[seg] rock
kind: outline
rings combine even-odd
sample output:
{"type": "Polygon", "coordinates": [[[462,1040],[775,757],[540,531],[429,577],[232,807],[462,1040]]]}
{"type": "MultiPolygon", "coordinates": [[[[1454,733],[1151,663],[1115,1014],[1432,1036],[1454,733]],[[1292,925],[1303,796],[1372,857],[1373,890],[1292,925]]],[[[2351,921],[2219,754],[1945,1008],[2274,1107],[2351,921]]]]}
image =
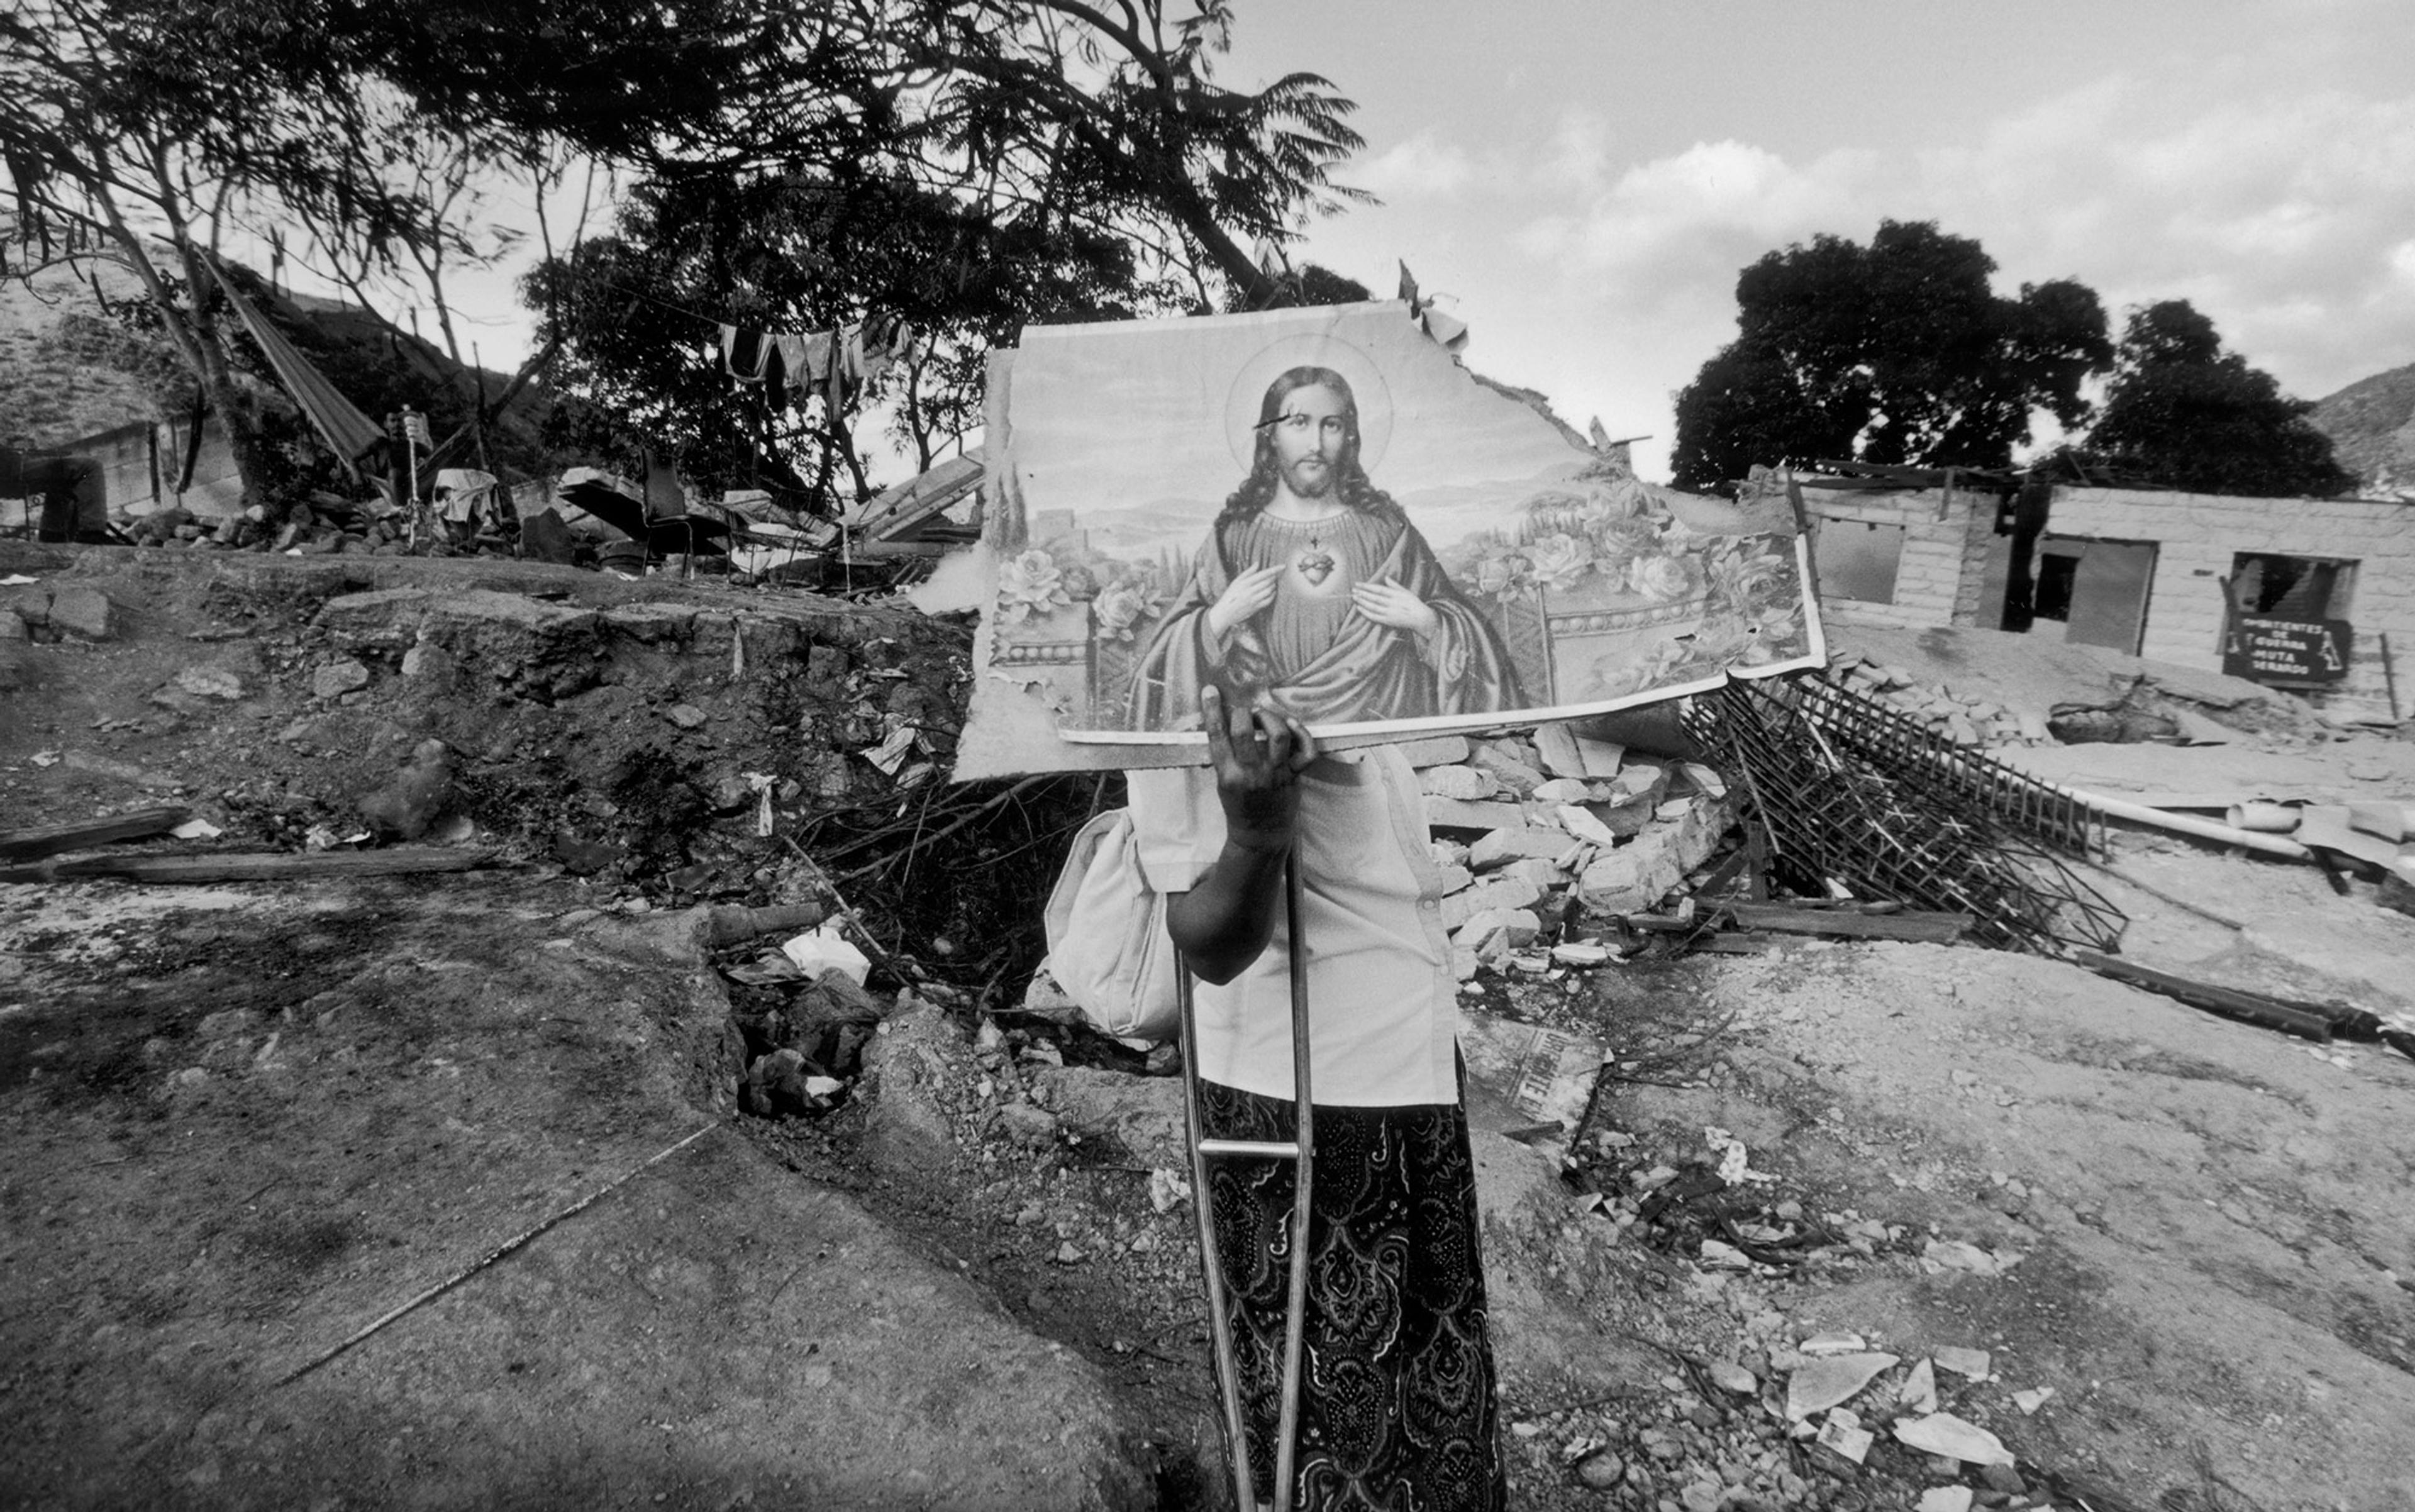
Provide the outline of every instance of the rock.
{"type": "Polygon", "coordinates": [[[1418,774],[1421,787],[1425,793],[1436,797],[1471,801],[1492,799],[1502,790],[1500,781],[1490,773],[1463,764],[1423,769],[1418,774]]]}
{"type": "Polygon", "coordinates": [[[1757,1392],[1760,1379],[1750,1370],[1732,1361],[1714,1360],[1707,1367],[1707,1372],[1714,1384],[1723,1390],[1741,1396],[1750,1396],[1757,1392]]]}
{"type": "Polygon", "coordinates": [[[1844,1403],[1864,1390],[1876,1376],[1898,1363],[1898,1356],[1890,1354],[1868,1353],[1814,1357],[1796,1369],[1789,1377],[1786,1414],[1791,1420],[1800,1421],[1844,1403]]]}
{"type": "Polygon", "coordinates": [[[0,608],[0,641],[24,641],[30,638],[27,623],[12,608],[0,608]]]}
{"type": "Polygon", "coordinates": [[[407,841],[418,840],[429,832],[451,801],[453,771],[450,754],[442,741],[430,739],[418,743],[405,766],[390,782],[358,801],[358,812],[382,836],[407,841]]]}
{"type": "Polygon", "coordinates": [[[1525,858],[1555,861],[1574,845],[1570,837],[1558,830],[1538,831],[1515,823],[1484,834],[1470,846],[1465,863],[1478,874],[1492,872],[1525,858]]]}
{"type": "Polygon", "coordinates": [[[1623,1460],[1614,1452],[1605,1449],[1590,1454],[1578,1462],[1576,1469],[1580,1482],[1592,1489],[1605,1490],[1615,1488],[1625,1476],[1627,1468],[1623,1460]]]}
{"type": "Polygon", "coordinates": [[[113,606],[105,594],[87,587],[68,587],[53,592],[49,606],[49,621],[54,629],[87,639],[99,640],[110,638],[113,632],[113,606]]]}
{"type": "Polygon", "coordinates": [[[370,681],[370,670],[359,661],[348,658],[321,666],[313,676],[312,692],[314,697],[323,700],[336,699],[348,693],[365,689],[370,681]]]}
{"type": "Polygon", "coordinates": [[[1436,795],[1428,795],[1423,801],[1429,829],[1463,831],[1478,832],[1523,828],[1523,817],[1517,805],[1508,802],[1456,800],[1436,795]]]}
{"type": "Polygon", "coordinates": [[[1641,840],[1598,857],[1585,869],[1578,882],[1579,896],[1587,906],[1602,913],[1620,914],[1646,911],[1683,880],[1677,866],[1660,849],[1641,840]]]}
{"type": "Polygon", "coordinates": [[[1527,797],[1530,801],[1557,805],[1588,801],[1595,796],[1591,785],[1580,780],[1561,777],[1552,779],[1538,786],[1527,797]]]}
{"type": "Polygon", "coordinates": [[[1970,1512],[1973,1498],[1972,1490],[1967,1486],[1951,1485],[1929,1488],[1923,1491],[1917,1504],[1917,1512],[1970,1512]]]}
{"type": "Polygon", "coordinates": [[[1538,757],[1545,771],[1556,777],[1582,779],[1589,775],[1583,752],[1575,730],[1568,723],[1552,723],[1538,727],[1534,738],[1538,757]]]}
{"type": "Polygon", "coordinates": [[[1474,951],[1480,958],[1496,959],[1531,943],[1540,930],[1540,921],[1533,913],[1521,910],[1485,910],[1470,918],[1454,939],[1454,945],[1474,951]]]}
{"type": "Polygon", "coordinates": [[[2013,1463],[2014,1457],[1995,1435],[1949,1413],[1935,1413],[1922,1417],[1898,1419],[1893,1426],[1894,1437],[1912,1448],[1982,1466],[2013,1463]]]}
{"type": "Polygon", "coordinates": [[[1981,1466],[1977,1473],[1980,1480],[1988,1490],[2008,1496],[2018,1497],[2028,1495],[2027,1484],[2012,1464],[1990,1463],[1981,1466]]]}
{"type": "Polygon", "coordinates": [[[588,840],[565,829],[556,834],[552,848],[553,855],[574,875],[586,876],[601,871],[622,859],[626,853],[622,847],[612,844],[588,840]]]}
{"type": "Polygon", "coordinates": [[[407,679],[442,683],[450,681],[458,671],[458,660],[442,645],[427,641],[412,644],[401,660],[401,673],[407,679]]]}
{"type": "Polygon", "coordinates": [[[1991,1355],[1988,1351],[1954,1346],[1940,1346],[1930,1353],[1936,1366],[1975,1381],[1986,1381],[1989,1376],[1991,1355]]]}
{"type": "Polygon", "coordinates": [[[1618,801],[1593,801],[1585,804],[1584,809],[1599,825],[1619,840],[1629,839],[1642,832],[1654,819],[1657,805],[1647,797],[1633,797],[1618,801]]]}
{"type": "Polygon", "coordinates": [[[192,696],[231,701],[242,699],[247,690],[239,674],[223,666],[197,666],[181,669],[173,680],[175,688],[192,696]]]}
{"type": "Polygon", "coordinates": [[[998,1111],[1001,1133],[1011,1142],[1028,1150],[1038,1152],[1051,1152],[1057,1147],[1059,1127],[1058,1119],[1046,1110],[1023,1102],[1002,1105],[998,1111]]]}
{"type": "Polygon", "coordinates": [[[1606,850],[1615,846],[1620,837],[1606,826],[1588,808],[1573,804],[1562,804],[1556,811],[1556,818],[1564,831],[1577,839],[1594,844],[1606,850]]]}
{"type": "Polygon", "coordinates": [[[1502,786],[1523,798],[1545,781],[1544,774],[1503,748],[1502,742],[1488,742],[1476,746],[1471,755],[1470,763],[1498,778],[1502,786]]]}
{"type": "Polygon", "coordinates": [[[708,717],[703,711],[691,704],[681,703],[670,706],[666,714],[673,724],[682,730],[693,730],[705,724],[708,717]]]}

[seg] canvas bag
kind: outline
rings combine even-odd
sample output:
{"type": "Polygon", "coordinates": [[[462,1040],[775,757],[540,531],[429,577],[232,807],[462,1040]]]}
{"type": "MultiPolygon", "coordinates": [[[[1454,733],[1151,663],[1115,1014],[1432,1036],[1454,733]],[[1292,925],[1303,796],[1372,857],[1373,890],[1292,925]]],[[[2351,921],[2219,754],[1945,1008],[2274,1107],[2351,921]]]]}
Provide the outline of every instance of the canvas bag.
{"type": "Polygon", "coordinates": [[[1156,1042],[1173,1040],[1178,1033],[1178,953],[1166,929],[1166,898],[1150,887],[1141,868],[1135,830],[1128,808],[1093,816],[1077,833],[1043,914],[1048,952],[1046,969],[1094,1027],[1120,1039],[1156,1042]]]}

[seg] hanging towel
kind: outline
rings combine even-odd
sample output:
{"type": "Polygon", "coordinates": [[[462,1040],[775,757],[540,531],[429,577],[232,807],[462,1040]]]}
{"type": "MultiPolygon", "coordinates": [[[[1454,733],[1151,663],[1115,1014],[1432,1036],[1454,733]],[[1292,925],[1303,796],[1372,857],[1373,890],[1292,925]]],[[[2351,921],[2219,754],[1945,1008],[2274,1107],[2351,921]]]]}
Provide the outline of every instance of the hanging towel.
{"type": "Polygon", "coordinates": [[[742,382],[757,383],[764,382],[767,367],[776,356],[766,332],[724,323],[720,326],[722,349],[727,371],[733,378],[742,382]]]}

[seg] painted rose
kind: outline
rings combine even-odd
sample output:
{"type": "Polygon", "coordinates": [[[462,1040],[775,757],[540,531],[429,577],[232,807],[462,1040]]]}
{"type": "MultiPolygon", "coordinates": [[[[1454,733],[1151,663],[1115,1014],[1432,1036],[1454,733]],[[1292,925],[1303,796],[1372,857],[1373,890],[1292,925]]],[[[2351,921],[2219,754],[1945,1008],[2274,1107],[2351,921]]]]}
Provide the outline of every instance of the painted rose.
{"type": "Polygon", "coordinates": [[[1564,532],[1557,532],[1530,543],[1524,549],[1531,562],[1533,579],[1545,588],[1563,591],[1573,588],[1583,578],[1591,565],[1591,552],[1586,543],[1564,532]]]}
{"type": "Polygon", "coordinates": [[[1687,558],[1670,555],[1638,557],[1628,567],[1628,583],[1631,591],[1656,602],[1670,603],[1688,597],[1699,588],[1699,565],[1687,558]]]}
{"type": "Polygon", "coordinates": [[[1036,614],[1045,613],[1069,606],[1072,600],[1063,585],[1061,574],[1054,559],[1045,550],[1028,549],[1000,566],[998,597],[1001,621],[1010,624],[1020,623],[1036,614]]]}
{"type": "Polygon", "coordinates": [[[1128,643],[1134,639],[1134,628],[1144,620],[1153,617],[1162,606],[1161,600],[1139,582],[1126,582],[1112,586],[1101,591],[1093,602],[1098,638],[1128,643]]]}

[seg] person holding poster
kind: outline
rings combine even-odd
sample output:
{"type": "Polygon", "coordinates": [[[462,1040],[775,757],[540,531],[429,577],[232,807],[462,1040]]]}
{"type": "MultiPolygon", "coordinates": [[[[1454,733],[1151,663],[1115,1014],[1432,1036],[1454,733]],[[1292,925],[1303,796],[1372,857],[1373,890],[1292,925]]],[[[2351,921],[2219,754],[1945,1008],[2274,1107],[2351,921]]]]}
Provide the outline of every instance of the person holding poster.
{"type": "MultiPolygon", "coordinates": [[[[1151,887],[1167,896],[1166,927],[1199,982],[1193,1001],[1203,1133],[1226,1140],[1288,1141],[1294,1125],[1289,941],[1282,901],[1286,856],[1301,866],[1314,1124],[1301,1401],[1292,1505],[1302,1509],[1414,1507],[1430,1512],[1499,1512],[1507,1499],[1474,1175],[1458,1050],[1457,986],[1435,901],[1445,882],[1429,854],[1418,778],[1397,746],[1324,756],[1298,717],[1244,704],[1211,682],[1198,690],[1213,769],[1139,770],[1128,775],[1139,863],[1151,887]]],[[[1232,1300],[1230,1322],[1256,1502],[1273,1500],[1296,1170],[1288,1160],[1216,1161],[1203,1202],[1232,1300]]]]}
{"type": "Polygon", "coordinates": [[[1389,495],[1373,487],[1361,463],[1359,412],[1348,381],[1329,367],[1302,366],[1284,371],[1268,387],[1259,410],[1251,473],[1224,503],[1186,587],[1141,651],[1132,690],[1132,728],[1173,730],[1190,722],[1209,681],[1221,682],[1252,706],[1271,708],[1321,726],[1518,709],[1525,704],[1508,649],[1484,613],[1451,584],[1427,543],[1389,495]]]}

